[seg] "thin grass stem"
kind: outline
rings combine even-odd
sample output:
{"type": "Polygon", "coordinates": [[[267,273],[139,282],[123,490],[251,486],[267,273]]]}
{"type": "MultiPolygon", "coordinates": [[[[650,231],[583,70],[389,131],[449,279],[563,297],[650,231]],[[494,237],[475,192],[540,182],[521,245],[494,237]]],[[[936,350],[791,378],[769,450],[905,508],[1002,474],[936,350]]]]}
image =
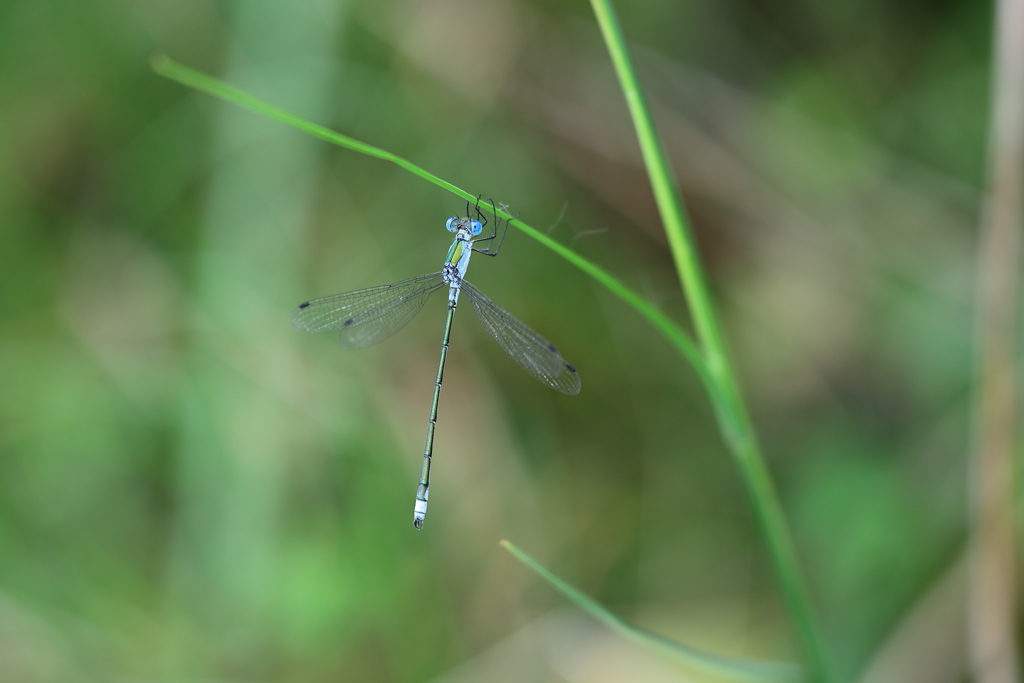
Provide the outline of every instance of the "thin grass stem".
{"type": "Polygon", "coordinates": [[[624,638],[655,651],[664,656],[685,666],[705,672],[738,680],[768,683],[795,683],[804,679],[801,667],[792,664],[728,657],[700,650],[677,642],[628,623],[554,574],[529,555],[508,541],[504,540],[499,543],[515,557],[543,578],[572,603],[624,638]]]}
{"type": "Polygon", "coordinates": [[[986,185],[976,258],[975,383],[973,401],[973,442],[969,462],[970,517],[967,640],[972,679],[977,683],[1008,683],[1020,680],[1019,641],[1019,536],[1014,522],[1020,504],[1015,498],[1020,441],[1019,426],[1020,396],[1020,334],[1022,235],[1024,220],[1024,78],[1024,0],[1000,0],[995,3],[992,87],[986,185]]]}
{"type": "Polygon", "coordinates": [[[813,678],[821,683],[830,681],[823,649],[792,541],[775,488],[764,461],[731,364],[697,248],[672,171],[635,72],[614,8],[609,0],[590,0],[627,103],[679,277],[695,326],[700,347],[706,360],[713,385],[712,400],[728,446],[738,462],[771,556],[813,678]]]}

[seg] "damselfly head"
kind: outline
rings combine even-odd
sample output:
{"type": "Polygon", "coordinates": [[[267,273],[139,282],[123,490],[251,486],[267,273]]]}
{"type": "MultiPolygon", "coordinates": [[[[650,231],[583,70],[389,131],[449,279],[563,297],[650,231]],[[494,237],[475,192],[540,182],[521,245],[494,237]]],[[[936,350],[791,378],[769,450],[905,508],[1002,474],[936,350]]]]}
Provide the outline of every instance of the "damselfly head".
{"type": "Polygon", "coordinates": [[[446,228],[451,232],[458,232],[465,231],[466,234],[461,238],[478,235],[482,232],[483,225],[480,221],[469,218],[451,217],[446,221],[446,228]]]}

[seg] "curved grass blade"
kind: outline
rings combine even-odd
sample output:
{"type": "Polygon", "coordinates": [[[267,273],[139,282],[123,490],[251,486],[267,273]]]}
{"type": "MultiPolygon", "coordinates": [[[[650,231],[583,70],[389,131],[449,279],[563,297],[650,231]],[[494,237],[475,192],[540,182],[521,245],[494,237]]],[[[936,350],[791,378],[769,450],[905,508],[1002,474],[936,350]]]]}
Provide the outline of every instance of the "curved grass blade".
{"type": "MultiPolygon", "coordinates": [[[[184,85],[275,119],[333,144],[391,162],[440,187],[468,201],[476,201],[475,196],[397,155],[346,136],[267,104],[246,93],[223,82],[182,65],[161,54],[155,54],[149,63],[154,72],[184,85]]],[[[686,332],[666,315],[606,271],[543,233],[518,219],[499,207],[495,214],[511,222],[523,232],[553,251],[590,276],[648,320],[692,366],[716,405],[721,403],[719,390],[700,351],[686,332]]],[[[727,433],[735,429],[728,422],[728,414],[718,411],[719,419],[727,433]]]]}
{"type": "Polygon", "coordinates": [[[581,391],[581,381],[575,368],[563,358],[552,343],[507,311],[498,306],[470,283],[462,280],[461,290],[467,295],[482,325],[508,355],[528,373],[543,383],[564,394],[575,395],[581,391]]]}
{"type": "Polygon", "coordinates": [[[411,320],[421,308],[430,294],[445,286],[441,273],[437,272],[412,278],[389,285],[374,287],[321,298],[306,302],[297,307],[292,316],[292,324],[298,331],[317,332],[338,331],[340,344],[347,348],[361,348],[375,344],[389,337],[411,320]]]}
{"type": "Polygon", "coordinates": [[[753,505],[813,679],[819,683],[828,683],[832,677],[790,533],[772,480],[756,437],[726,346],[699,254],[669,162],[635,70],[611,0],[590,0],[633,121],[639,144],[679,277],[710,374],[711,394],[724,436],[737,463],[753,505]]]}
{"type": "Polygon", "coordinates": [[[503,540],[499,543],[514,556],[538,574],[575,605],[626,639],[655,651],[683,665],[709,673],[737,680],[765,683],[797,683],[804,680],[802,668],[792,664],[733,658],[706,652],[674,641],[626,622],[549,571],[530,556],[507,540],[503,540]]]}

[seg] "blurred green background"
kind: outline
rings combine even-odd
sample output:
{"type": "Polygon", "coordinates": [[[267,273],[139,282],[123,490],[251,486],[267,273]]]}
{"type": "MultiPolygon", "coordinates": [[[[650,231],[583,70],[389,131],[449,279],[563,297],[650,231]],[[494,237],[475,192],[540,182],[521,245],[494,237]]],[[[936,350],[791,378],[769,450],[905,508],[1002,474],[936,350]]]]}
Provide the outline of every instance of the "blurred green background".
{"type": "MultiPolygon", "coordinates": [[[[5,1],[0,4],[0,673],[3,681],[709,681],[625,644],[583,617],[496,544],[505,537],[628,619],[690,644],[733,655],[793,660],[796,653],[773,575],[740,480],[693,372],[637,314],[568,264],[513,228],[498,259],[475,259],[470,277],[484,292],[556,343],[583,377],[579,397],[558,395],[520,371],[463,308],[456,317],[439,414],[430,514],[421,533],[410,522],[444,314],[438,295],[407,328],[380,346],[355,352],[291,329],[288,316],[300,301],[438,270],[450,240],[443,223],[465,203],[390,164],[337,148],[154,75],[146,61],[157,50],[309,119],[407,157],[453,183],[508,204],[527,221],[604,267],[680,321],[686,312],[622,98],[587,3],[550,0],[167,1],[5,1]]],[[[960,681],[963,554],[973,248],[987,116],[990,7],[981,2],[728,1],[620,3],[621,18],[679,176],[758,429],[790,520],[835,667],[844,680],[960,681]]]]}

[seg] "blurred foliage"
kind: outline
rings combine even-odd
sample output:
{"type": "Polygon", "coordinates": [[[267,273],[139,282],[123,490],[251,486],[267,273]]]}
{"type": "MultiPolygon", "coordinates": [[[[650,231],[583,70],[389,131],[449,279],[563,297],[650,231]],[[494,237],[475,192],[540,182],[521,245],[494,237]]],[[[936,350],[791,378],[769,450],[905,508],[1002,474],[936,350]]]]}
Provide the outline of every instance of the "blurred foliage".
{"type": "MultiPolygon", "coordinates": [[[[536,243],[512,232],[499,259],[474,261],[472,281],[554,342],[582,373],[581,396],[557,396],[520,371],[463,311],[456,317],[437,434],[431,515],[423,533],[412,530],[411,509],[443,320],[440,298],[386,344],[354,353],[290,329],[289,314],[298,301],[436,270],[449,241],[442,223],[463,204],[389,164],[340,150],[152,75],[146,60],[157,49],[288,110],[406,157],[460,185],[493,197],[608,269],[682,321],[686,314],[623,102],[586,2],[440,2],[7,2],[0,4],[0,670],[10,681],[209,680],[287,681],[656,680],[680,678],[560,609],[564,602],[497,547],[511,538],[565,579],[638,624],[714,652],[780,659],[794,656],[787,623],[743,490],[692,371],[639,316],[536,243]]],[[[943,588],[962,555],[973,238],[984,147],[990,9],[982,3],[733,2],[624,2],[619,9],[691,211],[755,417],[801,551],[835,665],[845,680],[885,669],[876,653],[939,643],[954,678],[960,657],[955,619],[934,619],[916,640],[897,638],[902,617],[939,600],[954,615],[960,596],[943,588]]]]}

